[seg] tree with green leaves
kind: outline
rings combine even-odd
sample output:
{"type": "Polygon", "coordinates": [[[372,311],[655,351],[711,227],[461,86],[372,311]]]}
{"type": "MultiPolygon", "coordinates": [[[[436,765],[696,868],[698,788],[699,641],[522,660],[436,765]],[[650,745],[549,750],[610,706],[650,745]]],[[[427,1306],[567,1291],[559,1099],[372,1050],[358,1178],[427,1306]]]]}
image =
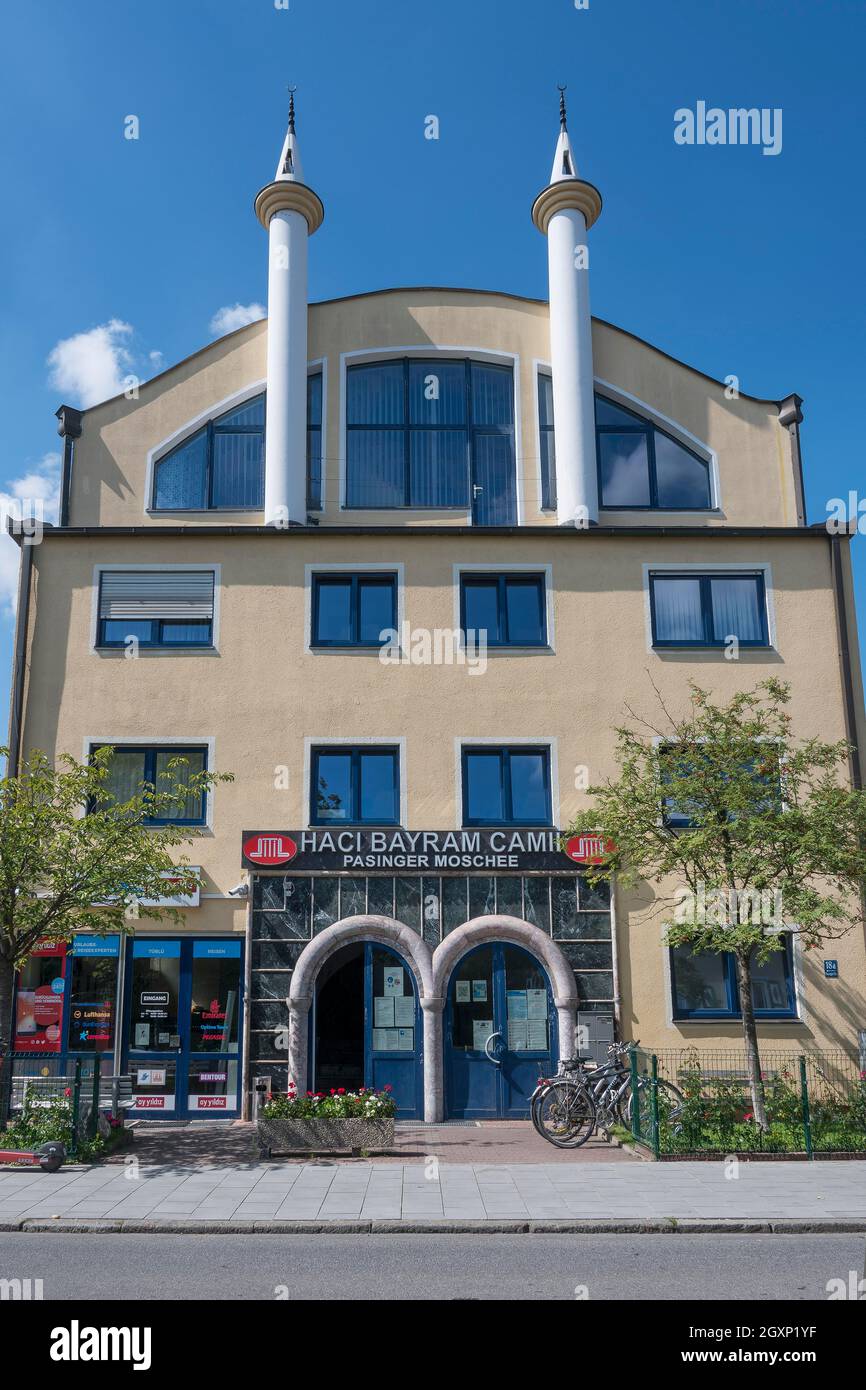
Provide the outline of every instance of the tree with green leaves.
{"type": "Polygon", "coordinates": [[[0,1078],[11,1046],[14,977],[39,942],[67,942],[77,932],[130,932],[139,918],[179,921],[182,915],[176,908],[144,906],[144,901],[164,896],[168,873],[174,894],[191,894],[199,884],[198,875],[178,848],[196,838],[196,828],[178,824],[190,800],[205,794],[216,782],[230,780],[230,775],[189,771],[186,758],[171,758],[154,783],[140,782],[131,795],[117,796],[112,788],[113,748],[102,747],[84,765],[64,754],[54,766],[43,752],[33,751],[16,776],[0,778],[0,1078]]]}
{"type": "Polygon", "coordinates": [[[695,682],[689,682],[689,701],[680,712],[672,711],[656,688],[658,718],[649,722],[626,708],[632,725],[616,728],[618,775],[588,789],[594,804],[578,816],[568,834],[593,833],[606,837],[611,851],[590,878],[616,878],[626,887],[645,881],[654,885],[653,916],[664,914],[665,939],[670,946],[689,945],[694,952],[731,953],[735,959],[754,1120],[765,1131],[768,1127],[752,992],[753,970],[785,946],[783,932],[795,932],[805,951],[842,935],[864,920],[862,888],[866,873],[866,793],[850,787],[848,743],[795,738],[789,711],[790,687],[772,678],[719,704],[695,682]]]}

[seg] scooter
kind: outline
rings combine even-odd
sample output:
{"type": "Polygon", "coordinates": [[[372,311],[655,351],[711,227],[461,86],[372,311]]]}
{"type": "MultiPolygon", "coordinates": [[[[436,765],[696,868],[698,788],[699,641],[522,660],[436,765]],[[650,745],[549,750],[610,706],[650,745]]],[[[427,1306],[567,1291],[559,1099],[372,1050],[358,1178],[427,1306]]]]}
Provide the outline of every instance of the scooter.
{"type": "Polygon", "coordinates": [[[0,1165],[13,1165],[26,1168],[39,1168],[45,1172],[57,1172],[66,1160],[66,1152],[63,1144],[58,1141],[51,1141],[41,1145],[34,1150],[16,1150],[0,1149],[0,1165]]]}

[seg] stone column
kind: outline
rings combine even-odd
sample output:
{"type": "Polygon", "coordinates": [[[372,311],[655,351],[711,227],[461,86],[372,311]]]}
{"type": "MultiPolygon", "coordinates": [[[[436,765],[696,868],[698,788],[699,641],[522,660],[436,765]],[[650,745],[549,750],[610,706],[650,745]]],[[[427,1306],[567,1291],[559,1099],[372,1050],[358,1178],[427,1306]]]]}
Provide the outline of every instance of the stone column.
{"type": "Polygon", "coordinates": [[[441,1121],[444,1117],[443,1009],[445,1000],[441,997],[426,997],[421,1000],[423,1020],[424,1066],[424,1118],[428,1123],[441,1121]]]}

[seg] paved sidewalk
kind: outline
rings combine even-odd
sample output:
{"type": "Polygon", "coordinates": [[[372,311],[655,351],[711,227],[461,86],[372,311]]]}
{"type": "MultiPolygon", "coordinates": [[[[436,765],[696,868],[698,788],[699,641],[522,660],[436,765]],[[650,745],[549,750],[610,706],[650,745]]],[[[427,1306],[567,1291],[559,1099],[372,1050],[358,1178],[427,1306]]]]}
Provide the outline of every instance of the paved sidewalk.
{"type": "Polygon", "coordinates": [[[523,1164],[519,1165],[332,1163],[317,1161],[218,1166],[205,1169],[171,1166],[104,1166],[46,1174],[31,1171],[0,1171],[0,1229],[21,1228],[21,1223],[59,1218],[88,1222],[157,1223],[166,1230],[181,1222],[194,1228],[209,1222],[263,1228],[282,1222],[363,1223],[523,1222],[670,1221],[810,1221],[866,1225],[866,1163],[856,1163],[741,1162],[735,1179],[723,1163],[523,1164]]]}

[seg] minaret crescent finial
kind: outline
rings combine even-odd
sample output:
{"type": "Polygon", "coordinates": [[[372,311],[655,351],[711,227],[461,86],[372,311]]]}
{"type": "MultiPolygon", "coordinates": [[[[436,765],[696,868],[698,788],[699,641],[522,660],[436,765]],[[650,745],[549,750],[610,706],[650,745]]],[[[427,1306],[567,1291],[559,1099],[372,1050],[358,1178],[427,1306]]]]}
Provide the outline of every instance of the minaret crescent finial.
{"type": "Polygon", "coordinates": [[[291,134],[295,135],[295,118],[294,95],[296,88],[295,86],[288,86],[289,98],[289,106],[288,129],[291,134]]]}
{"type": "Polygon", "coordinates": [[[557,84],[560,95],[559,109],[560,115],[560,126],[562,131],[567,131],[567,126],[566,107],[565,96],[566,86],[557,84]]]}

